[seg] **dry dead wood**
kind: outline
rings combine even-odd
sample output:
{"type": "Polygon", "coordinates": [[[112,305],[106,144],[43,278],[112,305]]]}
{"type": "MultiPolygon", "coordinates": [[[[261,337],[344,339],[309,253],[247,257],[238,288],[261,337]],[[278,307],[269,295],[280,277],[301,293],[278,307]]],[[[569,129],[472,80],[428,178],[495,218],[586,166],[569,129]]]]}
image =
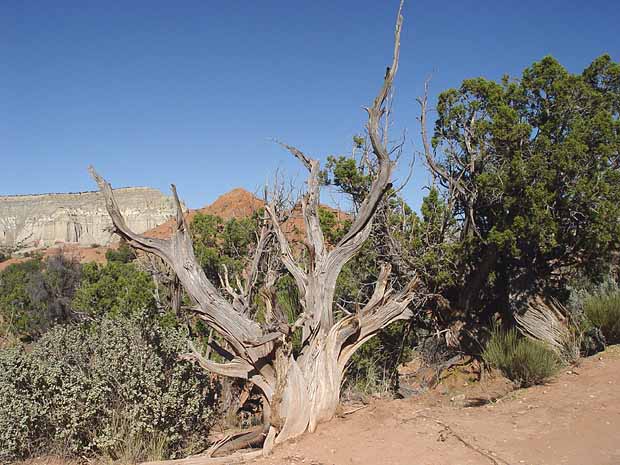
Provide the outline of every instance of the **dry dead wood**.
{"type": "Polygon", "coordinates": [[[539,295],[529,300],[523,312],[514,314],[517,326],[524,335],[547,344],[551,348],[564,360],[569,363],[575,362],[580,356],[581,336],[577,329],[577,325],[573,320],[569,311],[555,299],[546,300],[539,295]]]}
{"type": "MultiPolygon", "coordinates": [[[[395,163],[380,133],[380,126],[398,67],[402,21],[402,2],[397,16],[393,57],[378,94],[369,108],[367,128],[377,166],[370,189],[348,231],[336,246],[327,248],[319,219],[320,183],[320,163],[293,146],[282,144],[308,170],[307,189],[301,203],[309,259],[304,264],[296,257],[282,228],[276,201],[267,201],[265,221],[249,271],[232,285],[227,270],[222,273],[220,287],[216,287],[207,277],[195,258],[190,232],[174,184],[172,191],[177,210],[175,231],[168,240],[151,238],[133,232],[127,225],[119,209],[110,184],[91,168],[91,173],[102,193],[116,232],[132,246],[160,258],[171,268],[186,291],[197,304],[191,310],[222,337],[227,346],[228,361],[222,363],[214,362],[193,348],[185,357],[215,374],[249,380],[261,391],[265,424],[260,434],[265,437],[264,446],[267,453],[273,445],[316,429],[316,425],[335,416],[347,362],[358,348],[390,323],[412,317],[410,305],[416,293],[417,277],[401,290],[391,286],[389,265],[382,266],[373,295],[367,303],[355,313],[336,319],[334,309],[336,281],[344,265],[355,256],[369,236],[378,206],[391,185],[391,178],[395,163]],[[274,238],[282,264],[294,279],[297,286],[302,313],[296,322],[290,323],[277,318],[278,311],[267,312],[267,322],[256,322],[252,294],[255,290],[259,265],[265,253],[269,236],[274,238]],[[301,328],[302,348],[296,356],[292,351],[292,333],[301,328]]],[[[227,439],[204,456],[170,462],[186,465],[228,463],[253,457],[261,453],[235,454],[221,459],[214,456],[215,452],[255,444],[248,434],[227,439]]]]}

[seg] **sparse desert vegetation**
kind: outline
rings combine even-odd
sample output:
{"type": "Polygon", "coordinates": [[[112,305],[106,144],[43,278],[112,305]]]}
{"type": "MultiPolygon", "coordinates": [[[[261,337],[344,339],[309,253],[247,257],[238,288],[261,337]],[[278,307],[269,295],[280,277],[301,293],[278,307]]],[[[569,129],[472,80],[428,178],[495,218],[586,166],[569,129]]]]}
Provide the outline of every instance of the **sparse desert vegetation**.
{"type": "MultiPolygon", "coordinates": [[[[348,152],[317,159],[289,143],[277,142],[305,171],[303,187],[278,175],[258,196],[237,188],[201,210],[187,210],[173,184],[170,199],[149,188],[114,189],[93,167],[89,169],[100,193],[54,194],[53,198],[80,204],[80,213],[62,214],[62,231],[74,248],[37,239],[22,250],[13,227],[36,224],[14,215],[1,223],[12,244],[0,251],[0,462],[40,464],[50,461],[119,465],[136,463],[198,465],[256,460],[260,463],[299,463],[332,454],[336,463],[403,463],[411,457],[410,444],[418,444],[430,463],[567,463],[576,465],[593,447],[601,464],[619,463],[620,455],[610,449],[620,401],[613,391],[618,379],[620,327],[620,65],[604,53],[579,72],[571,72],[550,55],[526,67],[519,76],[498,79],[468,78],[432,98],[426,79],[417,107],[420,153],[428,183],[415,188],[425,193],[419,206],[409,204],[402,191],[414,178],[400,176],[409,135],[395,141],[391,133],[395,79],[399,68],[403,12],[402,2],[396,20],[392,57],[348,152]],[[376,446],[361,458],[345,428],[376,446]],[[449,452],[418,437],[430,431],[434,440],[460,447],[449,452]],[[537,435],[566,450],[543,451],[537,435]],[[555,416],[576,426],[569,431],[560,430],[555,416]],[[494,422],[513,433],[493,435],[494,422]],[[93,243],[94,239],[108,240],[112,231],[121,242],[93,243]],[[118,199],[130,197],[133,205],[121,205],[118,199]],[[299,440],[301,456],[291,452],[299,440]],[[154,215],[142,219],[136,210],[154,215]]],[[[33,230],[58,232],[45,206],[45,219],[33,230]]],[[[12,209],[24,210],[25,196],[7,197],[12,209]]]]}

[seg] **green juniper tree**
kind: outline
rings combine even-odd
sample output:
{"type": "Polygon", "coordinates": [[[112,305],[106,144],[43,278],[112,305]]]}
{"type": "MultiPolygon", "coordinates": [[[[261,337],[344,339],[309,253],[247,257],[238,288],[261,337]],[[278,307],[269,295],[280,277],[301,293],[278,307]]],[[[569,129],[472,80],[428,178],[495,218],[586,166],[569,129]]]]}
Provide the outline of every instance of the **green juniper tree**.
{"type": "Polygon", "coordinates": [[[568,279],[579,271],[594,277],[599,275],[620,245],[620,66],[605,55],[598,58],[580,74],[571,74],[552,57],[546,57],[527,68],[519,79],[504,78],[499,82],[478,78],[465,80],[459,89],[450,89],[440,94],[437,105],[437,118],[432,139],[426,135],[426,97],[421,99],[423,138],[426,160],[444,197],[450,219],[457,222],[459,233],[458,273],[460,278],[445,294],[453,308],[461,312],[464,319],[471,321],[489,317],[483,313],[503,309],[513,311],[522,298],[536,291],[560,296],[568,279]]]}

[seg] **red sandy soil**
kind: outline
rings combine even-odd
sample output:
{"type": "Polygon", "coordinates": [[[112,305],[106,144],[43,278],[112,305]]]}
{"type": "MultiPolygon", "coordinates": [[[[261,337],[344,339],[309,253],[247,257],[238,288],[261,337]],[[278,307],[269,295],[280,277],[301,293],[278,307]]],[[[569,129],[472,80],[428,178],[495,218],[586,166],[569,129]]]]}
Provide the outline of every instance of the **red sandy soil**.
{"type": "MultiPolygon", "coordinates": [[[[81,247],[76,244],[59,244],[59,245],[38,251],[44,258],[56,255],[63,255],[66,257],[75,259],[81,263],[90,262],[105,263],[106,261],[105,254],[108,249],[118,247],[115,245],[110,246],[88,247],[81,247]]],[[[0,272],[11,264],[22,263],[32,259],[29,257],[19,257],[17,258],[11,258],[0,263],[0,272]]]]}
{"type": "Polygon", "coordinates": [[[1,262],[0,263],[0,271],[4,270],[4,269],[13,264],[16,264],[24,262],[29,260],[29,258],[11,258],[1,262]]]}
{"type": "Polygon", "coordinates": [[[514,391],[494,401],[490,401],[503,389],[495,379],[469,386],[460,393],[435,390],[421,397],[392,401],[378,401],[356,412],[320,426],[316,432],[277,448],[272,456],[256,461],[256,465],[288,465],[297,464],[320,465],[376,464],[455,465],[520,465],[620,465],[620,345],[583,361],[578,367],[566,370],[547,385],[514,391]]]}

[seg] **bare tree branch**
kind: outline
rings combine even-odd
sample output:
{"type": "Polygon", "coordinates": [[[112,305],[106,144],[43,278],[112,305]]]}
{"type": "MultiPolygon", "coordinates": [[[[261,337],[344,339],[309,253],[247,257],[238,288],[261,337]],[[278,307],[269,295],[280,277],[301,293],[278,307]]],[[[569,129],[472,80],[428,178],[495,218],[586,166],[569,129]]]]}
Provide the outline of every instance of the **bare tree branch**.
{"type": "MultiPolygon", "coordinates": [[[[191,310],[223,337],[225,349],[212,340],[210,346],[228,360],[224,363],[216,363],[193,348],[183,357],[218,375],[249,379],[260,391],[264,403],[265,425],[257,434],[246,433],[216,445],[212,451],[226,450],[226,445],[245,444],[268,434],[267,448],[309,431],[314,431],[318,423],[332,418],[337,408],[346,365],[353,353],[365,342],[390,323],[410,317],[418,283],[417,276],[403,290],[395,291],[390,284],[390,266],[382,266],[372,296],[365,306],[338,319],[334,315],[336,282],[343,267],[359,250],[370,235],[378,208],[391,187],[391,177],[395,162],[392,158],[394,151],[388,150],[387,129],[381,132],[381,123],[385,121],[394,79],[398,66],[403,4],[401,0],[396,22],[392,66],[388,68],[378,94],[369,109],[367,128],[371,147],[378,163],[373,167],[371,185],[348,232],[331,250],[327,250],[319,218],[320,196],[320,164],[293,146],[281,144],[308,169],[307,190],[301,204],[310,263],[304,264],[304,257],[296,257],[282,226],[282,218],[276,193],[266,204],[262,227],[252,259],[248,261],[243,277],[235,276],[236,286],[231,281],[227,268],[223,267],[220,277],[222,288],[232,299],[232,304],[209,280],[195,258],[190,232],[174,185],[172,190],[176,207],[176,229],[168,240],[149,238],[131,231],[122,217],[110,185],[91,168],[91,173],[104,196],[115,230],[133,246],[161,258],[172,269],[187,292],[197,303],[191,310]],[[296,281],[302,312],[292,325],[278,304],[275,286],[281,269],[275,270],[272,256],[264,253],[273,244],[277,245],[282,265],[296,281]],[[261,279],[264,284],[259,295],[265,301],[264,324],[256,322],[257,312],[252,310],[252,295],[261,279]],[[301,347],[293,350],[292,336],[301,327],[301,347]]],[[[209,454],[204,458],[183,460],[181,464],[217,463],[209,454]]]]}
{"type": "Polygon", "coordinates": [[[175,188],[173,192],[177,209],[177,229],[173,234],[171,238],[166,240],[150,238],[134,233],[127,225],[120,211],[110,184],[101,177],[91,166],[89,171],[97,183],[105,199],[107,209],[117,233],[135,247],[158,256],[164,260],[174,271],[185,288],[199,304],[200,312],[200,317],[209,323],[234,347],[238,354],[248,354],[241,341],[257,339],[263,335],[259,325],[234,309],[232,305],[222,296],[214,285],[209,281],[204,272],[195,259],[192,242],[175,188]]]}
{"type": "Polygon", "coordinates": [[[356,217],[349,230],[337,245],[344,245],[365,230],[367,224],[371,221],[381,199],[385,193],[391,186],[390,179],[393,168],[393,163],[390,159],[388,149],[383,143],[380,132],[380,122],[385,110],[384,106],[398,68],[400,45],[400,38],[402,26],[402,11],[403,5],[401,1],[399,9],[395,31],[395,40],[392,66],[388,68],[381,88],[371,107],[366,109],[369,116],[367,128],[375,156],[377,157],[378,165],[376,176],[372,184],[370,191],[364,200],[356,217]]]}
{"type": "Polygon", "coordinates": [[[216,363],[206,358],[198,352],[192,343],[190,341],[190,352],[181,356],[181,359],[198,363],[203,369],[222,376],[248,379],[248,375],[253,368],[249,363],[239,358],[235,358],[231,361],[226,363],[216,363]]]}
{"type": "Polygon", "coordinates": [[[320,194],[320,163],[316,160],[309,157],[295,147],[279,142],[280,145],[285,148],[298,159],[299,159],[309,172],[307,183],[307,193],[303,197],[301,202],[302,210],[302,215],[304,219],[307,244],[310,254],[310,272],[315,267],[316,261],[321,259],[325,253],[325,241],[319,218],[320,194]]]}
{"type": "Polygon", "coordinates": [[[304,295],[306,291],[307,281],[307,275],[296,262],[288,240],[282,229],[273,203],[268,203],[265,208],[269,215],[273,225],[274,233],[279,244],[281,259],[284,265],[294,278],[301,294],[304,295]]]}

